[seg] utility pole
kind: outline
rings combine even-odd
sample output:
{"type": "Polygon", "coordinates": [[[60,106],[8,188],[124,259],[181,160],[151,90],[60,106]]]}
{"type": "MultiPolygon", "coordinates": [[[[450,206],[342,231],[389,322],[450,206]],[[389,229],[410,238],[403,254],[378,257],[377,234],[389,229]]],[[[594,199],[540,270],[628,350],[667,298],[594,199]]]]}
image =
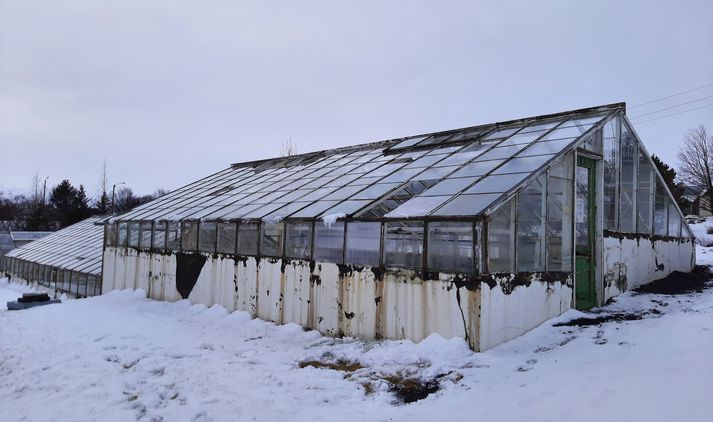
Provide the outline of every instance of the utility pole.
{"type": "Polygon", "coordinates": [[[115,214],[115,188],[117,185],[121,185],[127,183],[125,182],[121,182],[114,184],[112,188],[111,208],[111,213],[112,215],[115,214]]]}

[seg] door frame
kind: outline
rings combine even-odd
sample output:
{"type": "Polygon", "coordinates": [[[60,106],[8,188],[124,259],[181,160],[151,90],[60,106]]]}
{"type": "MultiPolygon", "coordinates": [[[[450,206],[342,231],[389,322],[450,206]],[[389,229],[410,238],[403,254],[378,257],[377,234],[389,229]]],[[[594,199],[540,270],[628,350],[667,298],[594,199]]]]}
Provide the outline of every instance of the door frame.
{"type": "Polygon", "coordinates": [[[592,307],[597,307],[600,303],[600,290],[598,280],[600,265],[600,252],[602,245],[598,239],[601,227],[599,223],[600,211],[598,204],[598,199],[601,198],[599,190],[601,185],[599,179],[601,158],[579,153],[575,157],[574,180],[574,190],[575,212],[573,224],[575,228],[573,232],[574,281],[573,298],[573,308],[583,310],[578,306],[577,299],[577,252],[578,248],[576,240],[577,208],[576,180],[577,174],[577,168],[581,167],[589,169],[589,187],[588,191],[589,201],[589,207],[587,211],[588,235],[589,239],[588,252],[590,264],[589,275],[592,303],[592,307]]]}

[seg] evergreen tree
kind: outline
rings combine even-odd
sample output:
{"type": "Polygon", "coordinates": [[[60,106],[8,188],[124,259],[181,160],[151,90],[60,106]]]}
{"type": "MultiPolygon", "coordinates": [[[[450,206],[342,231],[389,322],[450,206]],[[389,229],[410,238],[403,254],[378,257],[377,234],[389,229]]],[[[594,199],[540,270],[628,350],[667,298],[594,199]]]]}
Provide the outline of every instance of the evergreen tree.
{"type": "Polygon", "coordinates": [[[104,191],[99,198],[96,203],[96,207],[100,214],[106,214],[109,210],[110,203],[110,199],[107,193],[104,191]]]}
{"type": "Polygon", "coordinates": [[[84,186],[80,184],[80,186],[76,193],[73,203],[72,211],[71,216],[71,224],[81,221],[89,216],[89,200],[86,194],[84,186]]]}
{"type": "Polygon", "coordinates": [[[74,207],[77,205],[77,189],[72,186],[69,180],[65,179],[58,185],[53,188],[50,197],[50,203],[53,207],[56,218],[61,229],[72,224],[74,207]]]}

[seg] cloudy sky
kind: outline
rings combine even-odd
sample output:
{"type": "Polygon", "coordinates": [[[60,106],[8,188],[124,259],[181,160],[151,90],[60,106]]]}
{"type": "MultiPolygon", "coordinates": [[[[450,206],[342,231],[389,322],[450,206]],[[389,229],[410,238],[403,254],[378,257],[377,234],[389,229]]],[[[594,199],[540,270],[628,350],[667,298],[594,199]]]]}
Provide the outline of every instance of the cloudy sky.
{"type": "Polygon", "coordinates": [[[110,183],[125,181],[139,193],[149,193],[159,187],[173,189],[236,162],[277,156],[281,144],[290,139],[303,152],[622,101],[631,106],[693,89],[689,92],[628,111],[638,130],[649,150],[672,162],[684,132],[693,125],[704,124],[713,132],[713,1],[529,1],[525,2],[427,1],[242,1],[88,1],[0,0],[0,191],[19,193],[28,187],[35,171],[52,186],[65,177],[95,193],[102,161],[106,158],[110,183]]]}

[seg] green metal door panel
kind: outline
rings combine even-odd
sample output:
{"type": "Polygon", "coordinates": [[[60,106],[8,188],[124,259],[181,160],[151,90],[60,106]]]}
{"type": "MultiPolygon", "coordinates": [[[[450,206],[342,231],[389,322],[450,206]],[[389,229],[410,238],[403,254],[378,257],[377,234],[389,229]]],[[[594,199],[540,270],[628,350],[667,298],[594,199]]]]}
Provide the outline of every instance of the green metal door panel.
{"type": "Polygon", "coordinates": [[[596,294],[594,278],[595,261],[594,260],[596,220],[596,207],[595,196],[596,192],[595,161],[585,157],[578,157],[575,178],[576,192],[575,233],[575,308],[583,310],[596,306],[596,294]]]}
{"type": "Polygon", "coordinates": [[[590,259],[587,257],[576,256],[575,289],[575,305],[576,309],[584,310],[592,308],[596,305],[596,299],[592,274],[593,274],[593,267],[590,259]]]}

